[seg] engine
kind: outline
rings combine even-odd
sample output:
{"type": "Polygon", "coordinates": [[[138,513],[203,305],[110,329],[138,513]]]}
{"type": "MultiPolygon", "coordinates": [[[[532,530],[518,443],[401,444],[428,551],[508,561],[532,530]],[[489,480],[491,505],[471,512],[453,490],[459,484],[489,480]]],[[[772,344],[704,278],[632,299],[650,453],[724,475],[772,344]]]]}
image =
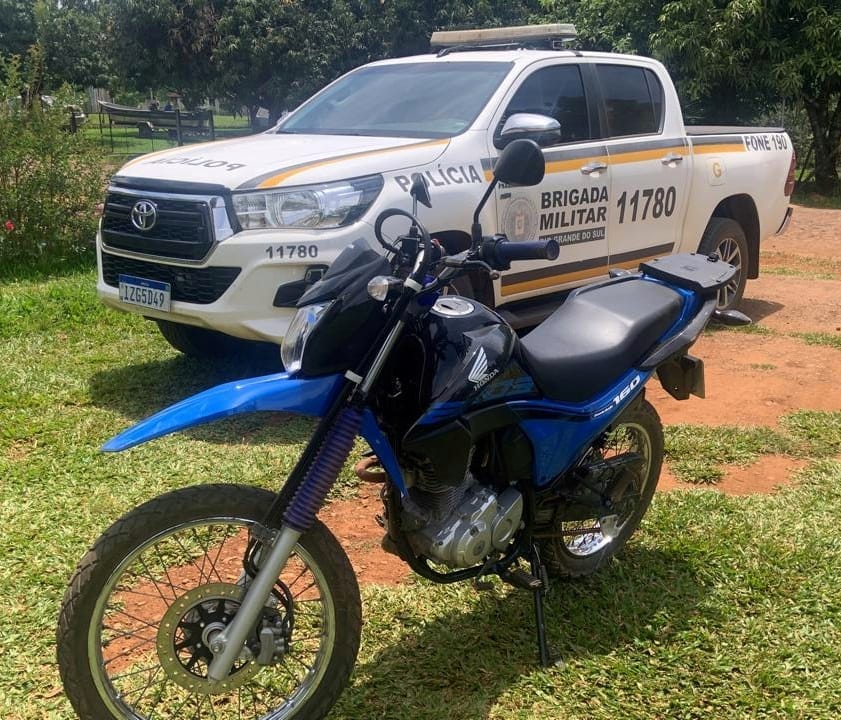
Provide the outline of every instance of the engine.
{"type": "Polygon", "coordinates": [[[498,494],[481,484],[468,472],[463,483],[459,487],[434,488],[438,492],[413,488],[412,501],[404,504],[403,523],[409,542],[417,553],[453,568],[467,568],[480,563],[492,553],[504,551],[520,525],[523,511],[523,498],[519,491],[510,486],[498,494]]]}

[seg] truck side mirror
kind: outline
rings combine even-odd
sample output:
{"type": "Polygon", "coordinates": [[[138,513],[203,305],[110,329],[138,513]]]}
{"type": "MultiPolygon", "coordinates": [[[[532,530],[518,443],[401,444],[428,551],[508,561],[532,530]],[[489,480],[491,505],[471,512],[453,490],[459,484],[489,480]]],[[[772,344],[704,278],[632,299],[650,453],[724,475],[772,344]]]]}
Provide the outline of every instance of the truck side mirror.
{"type": "Polygon", "coordinates": [[[561,125],[556,119],[545,115],[533,113],[515,113],[506,120],[498,136],[494,138],[494,145],[500,150],[516,139],[528,139],[533,140],[542,146],[556,144],[561,141],[561,125]]]}

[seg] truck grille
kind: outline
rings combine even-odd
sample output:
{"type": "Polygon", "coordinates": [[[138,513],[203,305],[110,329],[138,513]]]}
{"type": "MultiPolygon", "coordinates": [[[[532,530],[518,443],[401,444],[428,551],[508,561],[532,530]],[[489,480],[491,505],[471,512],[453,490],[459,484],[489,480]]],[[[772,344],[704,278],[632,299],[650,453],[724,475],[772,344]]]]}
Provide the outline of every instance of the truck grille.
{"type": "Polygon", "coordinates": [[[188,200],[164,198],[155,198],[154,203],[157,209],[157,220],[149,231],[140,231],[131,223],[131,210],[142,197],[111,191],[107,194],[102,217],[102,240],[108,247],[176,259],[199,261],[206,257],[214,241],[211,220],[207,204],[199,200],[188,200]]]}
{"type": "Polygon", "coordinates": [[[233,267],[209,267],[205,268],[177,267],[115,256],[102,251],[101,255],[103,274],[105,283],[113,287],[118,287],[118,275],[123,274],[132,275],[137,277],[169,283],[171,287],[171,296],[172,300],[201,304],[210,304],[219,299],[241,272],[241,268],[233,267]]]}

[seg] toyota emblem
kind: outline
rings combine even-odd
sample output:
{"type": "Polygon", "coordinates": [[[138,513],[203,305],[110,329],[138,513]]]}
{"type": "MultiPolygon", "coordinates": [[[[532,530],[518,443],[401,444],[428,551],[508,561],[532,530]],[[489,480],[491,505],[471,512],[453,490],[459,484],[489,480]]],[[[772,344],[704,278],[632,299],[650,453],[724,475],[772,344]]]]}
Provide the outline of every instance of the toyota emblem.
{"type": "Polygon", "coordinates": [[[152,201],[146,200],[140,200],[133,205],[131,212],[131,222],[139,231],[147,231],[152,229],[156,223],[157,219],[157,207],[152,201]]]}

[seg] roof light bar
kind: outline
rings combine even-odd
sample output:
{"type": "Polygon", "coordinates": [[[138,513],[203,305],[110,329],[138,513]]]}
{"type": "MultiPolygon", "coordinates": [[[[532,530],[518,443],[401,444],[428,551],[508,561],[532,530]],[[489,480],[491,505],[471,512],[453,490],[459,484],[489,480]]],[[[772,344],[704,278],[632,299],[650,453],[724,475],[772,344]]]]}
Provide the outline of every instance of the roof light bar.
{"type": "Polygon", "coordinates": [[[468,30],[446,31],[437,31],[432,34],[430,44],[432,50],[437,50],[461,46],[471,46],[523,44],[550,43],[554,41],[568,42],[578,37],[574,24],[545,24],[537,25],[468,30]]]}

